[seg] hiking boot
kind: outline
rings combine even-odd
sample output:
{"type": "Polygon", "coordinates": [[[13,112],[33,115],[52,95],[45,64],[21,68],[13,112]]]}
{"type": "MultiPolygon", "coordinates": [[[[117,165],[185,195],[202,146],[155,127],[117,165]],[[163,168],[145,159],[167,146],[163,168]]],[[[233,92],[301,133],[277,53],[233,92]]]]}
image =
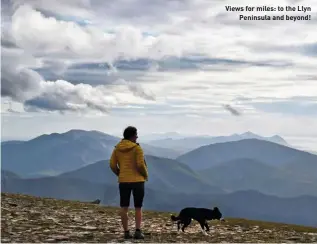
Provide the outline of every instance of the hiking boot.
{"type": "Polygon", "coordinates": [[[131,239],[132,237],[132,236],[129,231],[125,231],[124,234],[124,239],[131,239]]]}
{"type": "Polygon", "coordinates": [[[142,230],[136,230],[134,234],[134,239],[144,239],[144,236],[142,232],[140,231],[142,230]]]}

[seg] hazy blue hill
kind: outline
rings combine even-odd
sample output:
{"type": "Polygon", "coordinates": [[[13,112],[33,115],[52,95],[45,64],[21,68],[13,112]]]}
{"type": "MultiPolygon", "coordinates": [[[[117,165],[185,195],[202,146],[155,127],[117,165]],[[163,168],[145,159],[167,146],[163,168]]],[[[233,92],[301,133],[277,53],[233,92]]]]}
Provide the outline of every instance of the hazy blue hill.
{"type": "Polygon", "coordinates": [[[282,169],[286,171],[292,178],[300,180],[309,183],[314,183],[317,189],[317,155],[312,154],[306,157],[305,156],[305,160],[303,160],[299,158],[296,159],[291,161],[283,166],[282,169]]]}
{"type": "MultiPolygon", "coordinates": [[[[101,132],[95,131],[72,130],[65,133],[55,133],[47,135],[42,135],[31,140],[19,143],[9,143],[1,144],[1,156],[2,168],[15,172],[22,176],[26,176],[30,177],[41,174],[44,175],[54,175],[79,168],[88,164],[101,160],[105,160],[110,158],[113,148],[121,139],[101,132]]],[[[172,150],[154,147],[145,144],[141,144],[145,153],[156,156],[164,155],[166,157],[175,157],[179,154],[172,150]]]]}
{"type": "Polygon", "coordinates": [[[2,140],[1,145],[10,145],[11,143],[11,145],[15,144],[19,144],[25,142],[21,140],[6,140],[8,141],[3,141],[2,140]]]}
{"type": "Polygon", "coordinates": [[[10,171],[6,170],[1,170],[1,180],[8,178],[20,178],[20,176],[10,171]]]}
{"type": "MultiPolygon", "coordinates": [[[[164,211],[173,211],[177,212],[184,207],[190,206],[211,208],[217,206],[221,209],[225,217],[235,217],[271,221],[313,226],[317,226],[317,220],[315,216],[317,216],[317,197],[304,196],[293,198],[283,198],[262,194],[255,191],[241,191],[228,194],[206,194],[203,190],[199,193],[178,193],[161,190],[155,190],[146,185],[146,193],[144,201],[144,208],[148,209],[164,211]]],[[[3,191],[4,192],[28,194],[36,196],[49,197],[60,199],[91,201],[97,199],[101,199],[103,204],[119,206],[118,185],[100,184],[78,179],[55,177],[45,177],[47,178],[25,179],[12,178],[7,183],[3,191]]],[[[130,206],[134,206],[132,200],[130,206]]]]}
{"type": "MultiPolygon", "coordinates": [[[[154,210],[177,211],[186,206],[207,207],[219,206],[226,216],[317,226],[317,197],[303,195],[315,194],[316,184],[316,170],[317,156],[312,154],[267,141],[255,139],[246,139],[236,141],[213,144],[201,147],[181,156],[176,160],[167,158],[175,151],[142,144],[150,174],[146,187],[145,208],[154,210]],[[292,198],[282,198],[272,195],[285,196],[302,195],[292,198]],[[225,190],[234,191],[229,193],[225,190]]],[[[110,170],[108,160],[115,144],[121,139],[96,131],[72,130],[61,134],[56,133],[41,136],[25,142],[5,143],[1,144],[2,175],[2,191],[63,199],[89,201],[99,198],[102,203],[119,206],[119,196],[116,176],[110,170]],[[63,172],[55,177],[25,178],[43,173],[52,173],[63,172]]]]}
{"type": "Polygon", "coordinates": [[[253,159],[272,166],[281,166],[290,162],[303,162],[307,161],[311,162],[317,160],[317,156],[307,152],[302,151],[267,141],[255,139],[245,139],[243,140],[230,142],[211,144],[213,145],[204,146],[189,152],[177,158],[177,160],[184,163],[193,169],[196,170],[206,169],[219,164],[229,161],[241,158],[246,158],[253,159]]]}
{"type": "Polygon", "coordinates": [[[28,179],[12,178],[7,178],[4,184],[2,181],[2,192],[19,193],[28,194],[36,196],[58,198],[56,199],[77,200],[88,201],[97,199],[104,195],[105,188],[104,185],[85,181],[79,179],[75,179],[52,177],[45,177],[41,178],[28,179]]]}
{"type": "MultiPolygon", "coordinates": [[[[317,196],[317,183],[307,182],[305,175],[297,175],[296,171],[282,169],[268,165],[252,159],[237,159],[217,165],[210,168],[199,171],[200,176],[207,180],[212,184],[220,187],[231,192],[243,190],[255,190],[267,194],[285,197],[288,197],[304,195],[312,195],[317,196]]],[[[315,180],[317,177],[315,174],[315,180]]]]}
{"type": "Polygon", "coordinates": [[[177,137],[169,137],[153,140],[146,142],[155,146],[159,146],[169,148],[177,150],[182,150],[184,153],[193,150],[202,146],[210,145],[211,144],[228,142],[233,141],[237,141],[245,139],[256,139],[268,141],[276,143],[283,145],[288,145],[286,141],[280,136],[276,135],[269,137],[263,137],[258,135],[251,132],[247,132],[240,134],[235,134],[227,136],[219,136],[215,137],[209,136],[204,136],[180,137],[180,135],[177,137]]]}
{"type": "MultiPolygon", "coordinates": [[[[173,192],[198,192],[202,190],[211,193],[223,193],[220,187],[215,187],[208,183],[203,179],[201,179],[199,175],[187,166],[172,159],[162,158],[147,155],[146,160],[149,172],[149,180],[147,183],[151,188],[160,190],[164,189],[173,192]]],[[[110,183],[117,182],[117,178],[111,171],[109,167],[109,161],[99,161],[101,162],[94,163],[74,171],[64,173],[58,177],[76,178],[99,183],[110,183]]]]}
{"type": "Polygon", "coordinates": [[[277,222],[294,223],[313,226],[317,227],[317,219],[314,217],[317,216],[317,197],[309,196],[303,196],[291,198],[283,198],[267,195],[254,191],[239,191],[219,197],[224,204],[229,204],[228,215],[233,217],[238,216],[246,216],[244,217],[254,219],[255,215],[257,219],[266,220],[272,220],[277,222]],[[231,205],[235,203],[234,207],[231,205]]]}

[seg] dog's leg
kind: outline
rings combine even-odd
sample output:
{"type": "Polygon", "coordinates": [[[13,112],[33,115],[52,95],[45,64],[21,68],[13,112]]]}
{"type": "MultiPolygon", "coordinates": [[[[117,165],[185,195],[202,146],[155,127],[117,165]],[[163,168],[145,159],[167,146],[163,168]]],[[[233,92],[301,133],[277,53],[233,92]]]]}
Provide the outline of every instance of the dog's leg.
{"type": "Polygon", "coordinates": [[[207,221],[205,221],[204,226],[206,227],[206,231],[210,231],[209,225],[208,225],[207,221]]]}
{"type": "Polygon", "coordinates": [[[205,226],[205,221],[199,221],[201,228],[201,230],[204,235],[208,235],[205,230],[204,228],[205,226]]]}
{"type": "Polygon", "coordinates": [[[188,227],[191,222],[191,218],[190,218],[188,219],[187,219],[183,222],[184,224],[182,228],[182,231],[185,232],[185,227],[186,229],[187,225],[188,227]]]}
{"type": "Polygon", "coordinates": [[[180,219],[177,223],[178,233],[180,230],[181,220],[180,222],[180,219]]]}

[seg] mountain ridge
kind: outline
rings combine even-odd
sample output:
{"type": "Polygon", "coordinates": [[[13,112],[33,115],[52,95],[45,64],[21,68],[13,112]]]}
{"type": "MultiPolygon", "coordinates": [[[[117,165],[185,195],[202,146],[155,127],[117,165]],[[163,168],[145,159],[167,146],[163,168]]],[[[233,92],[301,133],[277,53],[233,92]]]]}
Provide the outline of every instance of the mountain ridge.
{"type": "MultiPolygon", "coordinates": [[[[158,157],[154,156],[146,155],[146,159],[149,173],[149,181],[146,183],[155,190],[161,190],[162,186],[166,186],[164,190],[172,192],[196,192],[204,188],[206,192],[215,193],[223,193],[224,191],[219,187],[213,186],[203,179],[200,178],[198,174],[189,167],[172,159],[158,157]],[[191,182],[190,186],[185,183],[191,182]]],[[[58,176],[60,177],[84,179],[92,182],[103,183],[116,182],[117,178],[109,168],[109,160],[103,160],[86,166],[74,171],[66,172],[58,176]]]]}
{"type": "MultiPolygon", "coordinates": [[[[43,175],[43,172],[53,172],[53,175],[75,169],[94,162],[105,159],[109,159],[115,145],[122,139],[97,131],[71,130],[64,133],[54,133],[41,135],[30,140],[19,143],[7,143],[1,144],[1,159],[3,168],[14,172],[22,176],[27,176],[32,177],[35,175],[43,175]]],[[[145,144],[141,144],[145,153],[156,156],[165,155],[165,157],[175,158],[180,154],[172,150],[157,147],[145,144]]]]}
{"type": "Polygon", "coordinates": [[[182,155],[175,160],[177,160],[186,164],[196,170],[200,170],[228,161],[239,158],[251,158],[273,166],[280,166],[294,160],[304,161],[303,157],[308,160],[317,161],[317,156],[311,153],[267,141],[255,139],[242,139],[244,140],[236,141],[219,143],[203,146],[182,155]],[[192,162],[196,162],[194,166],[192,162]]]}
{"type": "Polygon", "coordinates": [[[269,195],[273,195],[281,197],[291,197],[300,196],[304,194],[315,196],[317,196],[317,181],[313,184],[305,182],[305,177],[296,179],[296,174],[294,176],[287,171],[281,168],[274,167],[252,159],[236,159],[199,171],[198,171],[202,178],[207,180],[213,185],[221,187],[225,190],[232,192],[244,190],[254,190],[269,195]]]}
{"type": "Polygon", "coordinates": [[[176,150],[183,150],[183,154],[187,152],[200,147],[212,144],[227,142],[233,141],[237,141],[245,139],[256,139],[274,142],[282,145],[289,146],[289,145],[281,136],[277,135],[269,136],[267,137],[258,135],[249,131],[239,134],[236,133],[228,136],[210,136],[206,135],[198,136],[188,136],[180,137],[179,135],[176,137],[167,137],[159,139],[153,140],[144,140],[148,143],[155,146],[160,145],[164,145],[168,148],[172,148],[176,150]]]}

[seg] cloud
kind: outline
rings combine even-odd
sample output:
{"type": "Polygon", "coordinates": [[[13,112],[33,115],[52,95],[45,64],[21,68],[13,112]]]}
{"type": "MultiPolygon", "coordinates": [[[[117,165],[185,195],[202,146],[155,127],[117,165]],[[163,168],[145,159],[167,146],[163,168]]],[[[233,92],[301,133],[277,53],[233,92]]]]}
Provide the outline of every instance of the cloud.
{"type": "Polygon", "coordinates": [[[1,28],[1,47],[8,48],[18,48],[18,46],[17,46],[13,37],[11,34],[10,30],[9,30],[3,26],[2,27],[4,28],[1,28]]]}
{"type": "Polygon", "coordinates": [[[49,12],[53,13],[57,13],[63,15],[68,15],[82,17],[90,18],[94,15],[93,11],[89,9],[90,5],[90,1],[88,0],[71,0],[65,1],[61,0],[57,0],[49,2],[50,1],[34,0],[12,0],[6,5],[11,5],[12,8],[15,9],[19,8],[22,5],[27,4],[31,6],[36,9],[49,11],[49,12]]]}
{"type": "Polygon", "coordinates": [[[36,66],[37,62],[32,56],[26,54],[22,51],[18,50],[13,50],[2,48],[1,76],[1,96],[10,97],[15,100],[22,102],[27,99],[38,93],[40,88],[39,85],[43,78],[36,72],[30,69],[25,67],[25,65],[32,66],[36,66]]]}
{"type": "Polygon", "coordinates": [[[140,30],[131,26],[116,27],[114,31],[110,33],[93,26],[81,26],[74,22],[58,20],[52,17],[47,18],[39,11],[37,11],[28,5],[22,5],[17,8],[12,17],[12,35],[19,46],[30,51],[36,56],[51,55],[56,58],[82,60],[82,59],[91,60],[101,60],[104,62],[111,62],[123,55],[126,58],[140,58],[145,57],[160,58],[166,55],[175,55],[179,56],[185,49],[177,44],[181,41],[181,37],[170,35],[161,35],[156,38],[149,36],[144,36],[140,30]],[[32,25],[32,28],[27,28],[32,25]]]}
{"type": "Polygon", "coordinates": [[[287,114],[295,116],[312,116],[317,117],[317,96],[315,102],[301,101],[301,102],[294,100],[295,101],[288,100],[290,101],[274,101],[274,103],[268,102],[258,102],[250,103],[253,107],[262,111],[270,113],[274,113],[287,114]]]}
{"type": "Polygon", "coordinates": [[[109,112],[109,109],[111,105],[116,103],[116,99],[102,90],[106,87],[91,87],[90,85],[84,84],[74,85],[66,81],[59,80],[55,82],[50,82],[46,81],[41,83],[41,93],[31,99],[25,101],[24,105],[25,105],[27,111],[47,110],[48,111],[57,111],[61,112],[66,111],[79,111],[92,110],[99,111],[105,113],[109,112]]]}
{"type": "MultiPolygon", "coordinates": [[[[260,55],[254,55],[254,50],[247,50],[259,40],[255,40],[245,30],[240,27],[241,21],[235,21],[236,25],[232,26],[225,25],[220,27],[215,14],[210,11],[210,4],[206,1],[177,1],[172,4],[165,1],[147,3],[139,0],[121,5],[120,1],[106,5],[103,1],[92,2],[83,6],[96,14],[94,18],[98,20],[99,13],[107,14],[110,20],[119,20],[115,23],[111,22],[104,27],[102,23],[84,26],[79,25],[76,21],[65,21],[54,18],[54,16],[48,17],[33,8],[41,1],[26,1],[29,5],[19,5],[12,18],[13,34],[20,45],[40,55],[49,55],[56,58],[91,61],[112,62],[118,59],[161,59],[167,56],[172,57],[184,57],[197,54],[214,59],[240,60],[250,62],[255,62],[255,65],[265,65],[272,64],[276,66],[282,64],[292,64],[294,60],[286,56],[268,58],[267,53],[260,55]],[[144,24],[155,8],[156,23],[150,30],[149,26],[140,25],[136,22],[140,21],[144,24]],[[166,14],[166,8],[174,13],[174,18],[166,14]],[[206,31],[208,25],[217,27],[212,29],[212,33],[206,31]],[[165,18],[169,20],[169,24],[162,24],[165,18]],[[195,17],[187,9],[195,10],[195,17]],[[151,31],[156,34],[147,36],[151,31]],[[28,26],[35,26],[31,29],[25,28],[28,26]],[[126,15],[126,11],[133,15],[126,15]],[[60,37],[59,33],[65,33],[60,37]],[[201,15],[196,16],[199,11],[201,15]],[[238,34],[244,32],[243,36],[238,34]]],[[[282,45],[290,41],[300,43],[304,38],[289,38],[292,34],[293,25],[286,31],[282,24],[273,29],[269,28],[271,21],[266,28],[261,28],[263,39],[259,45],[266,46],[261,43],[278,43],[282,45]],[[285,37],[282,43],[279,37],[282,33],[285,37]]],[[[229,19],[236,14],[225,12],[224,5],[221,1],[215,1],[214,9],[215,13],[227,13],[229,19]]],[[[296,30],[299,36],[307,35],[308,27],[302,26],[302,30],[296,30]]],[[[256,22],[252,22],[255,26],[253,32],[260,34],[260,29],[256,22]]],[[[305,43],[314,40],[312,35],[305,38],[305,43]]],[[[76,1],[72,1],[73,6],[80,6],[76,1]]],[[[53,6],[48,5],[52,11],[56,11],[53,6]]],[[[180,61],[180,67],[183,63],[186,68],[186,63],[180,61]]],[[[291,23],[283,22],[287,27],[291,23]]],[[[66,3],[65,10],[69,7],[66,3]]],[[[196,64],[188,64],[193,66],[196,64]]]]}
{"type": "Polygon", "coordinates": [[[309,56],[316,57],[317,57],[317,42],[309,44],[307,44],[302,46],[303,53],[309,56]]]}
{"type": "Polygon", "coordinates": [[[6,67],[2,72],[1,76],[1,96],[6,96],[10,97],[15,100],[21,102],[39,92],[39,85],[41,81],[41,77],[35,72],[29,69],[21,68],[10,68],[6,67]]]}
{"type": "Polygon", "coordinates": [[[129,91],[131,91],[133,95],[134,95],[137,97],[143,98],[143,99],[151,101],[155,101],[156,100],[155,95],[151,92],[145,91],[145,90],[141,85],[132,83],[132,82],[127,81],[123,79],[119,79],[117,82],[117,83],[125,85],[128,87],[129,91]]]}
{"type": "MultiPolygon", "coordinates": [[[[58,78],[64,74],[72,62],[72,58],[79,58],[82,53],[85,59],[101,53],[98,49],[94,49],[94,45],[98,45],[100,40],[107,41],[107,39],[102,32],[93,28],[79,26],[73,23],[62,21],[58,21],[52,17],[46,18],[38,11],[27,5],[23,5],[17,4],[16,9],[12,17],[12,23],[8,25],[4,36],[2,39],[2,49],[4,61],[2,63],[2,83],[1,92],[2,96],[11,98],[24,104],[26,111],[36,111],[40,110],[55,111],[94,111],[107,112],[110,107],[117,103],[115,90],[105,84],[95,86],[84,84],[78,76],[74,85],[69,82],[58,78]],[[37,72],[42,70],[45,76],[45,70],[57,78],[50,81],[37,72]],[[61,32],[63,37],[57,38],[61,32]],[[31,30],[26,26],[32,26],[31,30]]],[[[150,100],[155,99],[143,91],[141,85],[131,83],[127,83],[127,87],[135,96],[150,100]]]]}
{"type": "MultiPolygon", "coordinates": [[[[88,84],[72,84],[65,80],[49,81],[44,80],[37,72],[27,67],[35,67],[43,65],[33,57],[23,52],[19,51],[2,48],[3,61],[2,63],[1,86],[1,96],[10,98],[14,101],[23,103],[26,111],[57,111],[61,112],[70,111],[98,111],[106,114],[112,106],[119,103],[116,94],[116,90],[107,85],[92,86],[88,84]]],[[[142,90],[142,87],[125,81],[124,85],[136,96],[149,100],[155,99],[142,90]]],[[[59,68],[59,64],[52,63],[59,68]]],[[[129,98],[133,103],[133,98],[129,98]]]]}
{"type": "MultiPolygon", "coordinates": [[[[44,58],[42,69],[45,69],[50,71],[57,76],[59,76],[59,77],[64,74],[67,70],[69,65],[68,63],[62,60],[45,60],[44,58]]],[[[38,68],[37,71],[39,70],[38,68]]]]}
{"type": "MultiPolygon", "coordinates": [[[[110,84],[114,84],[119,79],[130,80],[134,80],[139,83],[141,77],[150,73],[155,72],[163,73],[166,72],[178,72],[191,71],[193,72],[203,70],[206,72],[211,71],[220,72],[238,69],[247,68],[251,66],[260,67],[270,67],[280,69],[288,67],[292,67],[292,63],[282,62],[280,63],[267,61],[261,62],[255,62],[244,60],[215,59],[202,57],[198,58],[187,57],[185,58],[168,58],[161,60],[142,59],[126,60],[118,60],[112,63],[104,63],[100,62],[92,63],[82,63],[70,64],[68,65],[60,61],[45,62],[44,66],[35,70],[39,73],[47,80],[51,80],[64,79],[74,84],[85,83],[93,85],[110,84]]],[[[144,78],[141,83],[145,83],[147,82],[144,78]]],[[[140,88],[142,85],[134,84],[140,88]]],[[[223,84],[226,85],[226,83],[220,83],[219,85],[223,84]]],[[[187,89],[185,87],[179,89],[187,89]]]]}
{"type": "MultiPolygon", "coordinates": [[[[255,128],[269,131],[273,130],[286,132],[310,133],[314,129],[303,126],[300,131],[296,122],[284,128],[282,123],[294,117],[303,123],[309,118],[316,123],[315,108],[317,67],[315,29],[317,6],[314,1],[304,0],[300,2],[284,0],[267,0],[266,5],[274,6],[299,5],[312,7],[312,21],[238,21],[239,12],[227,12],[225,5],[240,6],[255,6],[262,5],[250,0],[235,1],[231,0],[188,0],[180,1],[152,0],[119,0],[115,1],[95,0],[44,1],[40,0],[3,1],[1,46],[2,50],[2,93],[17,102],[27,111],[18,115],[31,114],[35,116],[43,116],[43,111],[62,111],[64,117],[68,116],[66,112],[78,112],[83,116],[93,110],[95,115],[110,110],[110,116],[133,119],[138,116],[140,125],[147,127],[145,118],[152,116],[154,121],[161,120],[153,129],[165,124],[166,128],[172,128],[171,116],[176,127],[180,124],[188,130],[208,130],[210,121],[205,126],[195,126],[200,120],[210,118],[218,123],[225,123],[224,131],[255,128]],[[243,116],[233,117],[223,108],[223,104],[230,104],[233,108],[243,112],[243,116]],[[277,127],[274,121],[277,117],[282,122],[277,127]],[[260,120],[265,117],[265,123],[260,120]]],[[[304,14],[297,12],[242,12],[246,15],[258,14],[297,15],[304,14]]]]}
{"type": "Polygon", "coordinates": [[[226,104],[227,105],[222,106],[233,115],[236,116],[240,116],[241,114],[238,110],[234,108],[230,105],[226,104]]]}
{"type": "Polygon", "coordinates": [[[46,81],[36,72],[31,69],[21,66],[13,62],[6,62],[10,59],[6,59],[2,63],[1,86],[1,96],[10,98],[14,101],[22,102],[25,105],[26,111],[30,111],[31,107],[33,110],[62,111],[81,111],[88,108],[106,113],[108,106],[114,103],[112,98],[113,96],[105,91],[106,88],[93,87],[87,84],[82,84],[74,85],[66,81],[61,81],[59,80],[55,82],[50,81],[46,81]]]}

